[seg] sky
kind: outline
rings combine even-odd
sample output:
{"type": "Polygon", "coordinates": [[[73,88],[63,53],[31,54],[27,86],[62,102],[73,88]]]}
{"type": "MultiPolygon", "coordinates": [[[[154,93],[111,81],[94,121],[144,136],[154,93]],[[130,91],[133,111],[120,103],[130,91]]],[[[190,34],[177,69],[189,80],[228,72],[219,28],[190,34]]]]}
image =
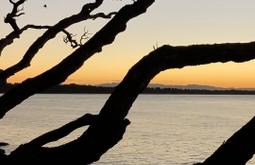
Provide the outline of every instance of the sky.
{"type": "MultiPolygon", "coordinates": [[[[157,0],[146,13],[130,21],[126,31],[118,35],[114,43],[104,47],[102,52],[95,55],[84,63],[83,67],[70,76],[65,83],[89,84],[96,84],[117,82],[121,81],[129,69],[139,60],[153,50],[153,46],[159,46],[167,44],[174,46],[196,44],[203,44],[243,42],[255,41],[255,23],[254,19],[255,13],[255,0],[157,0]]],[[[171,84],[200,84],[227,87],[255,87],[255,77],[252,71],[255,70],[255,61],[238,64],[230,62],[225,64],[218,63],[214,64],[168,70],[161,73],[152,80],[152,83],[171,84]]],[[[91,1],[77,0],[70,1],[58,0],[27,0],[24,6],[25,15],[18,18],[17,22],[21,27],[27,24],[53,25],[61,19],[79,12],[83,4],[91,1]],[[42,7],[46,2],[47,8],[42,7]]],[[[63,42],[63,34],[59,33],[55,39],[49,41],[39,52],[33,60],[30,67],[10,78],[7,82],[20,82],[28,78],[33,77],[49,69],[58,63],[65,57],[75,50],[63,42]]],[[[27,49],[44,31],[30,30],[21,35],[20,39],[15,40],[14,44],[6,48],[0,58],[0,68],[3,69],[14,64],[21,59],[27,49]]],[[[67,29],[78,36],[86,29],[92,37],[108,20],[87,21],[74,25],[67,29]]],[[[4,24],[3,20],[5,15],[12,9],[9,0],[1,0],[0,11],[0,38],[4,37],[12,30],[9,25],[4,24]]],[[[103,6],[96,11],[115,11],[125,4],[130,2],[130,0],[105,0],[103,6]]]]}

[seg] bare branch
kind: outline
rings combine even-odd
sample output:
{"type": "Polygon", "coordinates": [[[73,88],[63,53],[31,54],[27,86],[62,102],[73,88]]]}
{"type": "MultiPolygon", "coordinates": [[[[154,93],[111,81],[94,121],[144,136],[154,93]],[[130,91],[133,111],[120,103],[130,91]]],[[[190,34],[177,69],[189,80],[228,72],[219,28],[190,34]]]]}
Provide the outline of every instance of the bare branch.
{"type": "Polygon", "coordinates": [[[9,0],[10,3],[14,5],[15,5],[15,2],[13,0],[9,0]]]}
{"type": "Polygon", "coordinates": [[[76,35],[74,35],[70,33],[66,30],[63,30],[63,31],[66,35],[63,39],[64,42],[66,43],[70,43],[70,44],[72,48],[77,48],[75,47],[82,46],[74,39],[72,38],[76,35]]]}
{"type": "Polygon", "coordinates": [[[22,32],[28,29],[47,29],[51,28],[51,26],[45,25],[37,25],[29,24],[27,25],[22,28],[21,29],[22,32]]]}
{"type": "MultiPolygon", "coordinates": [[[[3,50],[6,46],[11,45],[13,43],[14,39],[19,38],[19,34],[14,33],[16,32],[12,32],[4,38],[0,40],[0,57],[3,50]]],[[[38,30],[45,29],[49,29],[53,26],[43,25],[37,25],[29,24],[27,25],[26,25],[22,28],[20,30],[20,34],[29,29],[40,29],[38,30]]],[[[72,41],[71,42],[75,45],[76,45],[75,42],[77,43],[77,47],[78,46],[80,45],[74,40],[72,38],[72,34],[65,30],[62,30],[63,34],[64,32],[68,38],[68,42],[72,41]],[[70,41],[69,40],[70,38],[70,41]]],[[[65,40],[64,42],[66,42],[65,40]]],[[[73,48],[73,45],[72,46],[73,48]]]]}
{"type": "Polygon", "coordinates": [[[82,41],[87,40],[89,39],[89,35],[90,33],[85,29],[87,28],[84,28],[84,32],[81,36],[79,42],[79,44],[73,37],[77,36],[73,34],[68,32],[67,30],[63,30],[63,33],[67,34],[66,35],[63,39],[64,42],[66,43],[70,43],[71,47],[74,48],[82,46],[84,43],[84,42],[82,41]]]}
{"type": "Polygon", "coordinates": [[[8,1],[12,4],[13,4],[13,8],[11,12],[7,14],[7,15],[4,20],[4,22],[10,24],[13,29],[15,33],[20,34],[20,29],[17,24],[16,21],[15,17],[20,17],[18,16],[24,15],[24,12],[20,12],[23,11],[23,6],[20,10],[19,8],[21,4],[22,5],[26,0],[20,0],[16,2],[15,2],[11,0],[8,1]]]}
{"type": "Polygon", "coordinates": [[[24,8],[23,5],[21,9],[17,9],[17,11],[15,15],[14,16],[14,17],[18,17],[25,14],[25,13],[21,11],[24,11],[24,8]]]}
{"type": "Polygon", "coordinates": [[[51,27],[49,26],[33,25],[31,24],[30,26],[30,24],[25,26],[19,30],[19,33],[18,33],[14,31],[9,34],[4,38],[0,39],[0,56],[1,56],[3,49],[9,45],[11,45],[13,43],[14,39],[16,39],[20,37],[20,33],[21,34],[25,31],[29,29],[48,29],[51,27]]]}
{"type": "MultiPolygon", "coordinates": [[[[51,69],[32,79],[28,79],[23,82],[18,86],[1,96],[0,101],[0,119],[5,115],[5,113],[27,98],[36,93],[44,90],[54,85],[56,85],[66,80],[67,77],[73,73],[82,66],[85,61],[96,53],[101,51],[103,46],[107,45],[112,43],[117,35],[122,32],[126,29],[126,25],[129,20],[145,12],[148,7],[155,1],[153,0],[140,0],[135,3],[131,5],[127,5],[122,8],[114,18],[110,21],[85,44],[75,51],[61,62],[57,65],[51,69]]],[[[4,72],[3,70],[0,74],[4,72]]]]}
{"type": "Polygon", "coordinates": [[[103,13],[99,13],[92,15],[90,15],[91,19],[96,20],[94,19],[101,18],[108,19],[112,18],[112,16],[116,15],[117,12],[112,12],[108,14],[103,13]]]}
{"type": "MultiPolygon", "coordinates": [[[[97,148],[97,144],[93,143],[90,138],[85,141],[81,137],[77,139],[63,145],[56,147],[50,148],[46,147],[42,147],[28,143],[20,146],[7,157],[7,164],[24,163],[28,165],[33,165],[36,163],[37,165],[54,164],[71,164],[69,165],[78,164],[90,164],[96,161],[100,158],[103,153],[101,148],[97,148]]],[[[106,139],[112,142],[106,144],[103,150],[111,148],[114,145],[120,140],[121,140],[127,126],[130,122],[128,120],[124,120],[118,123],[115,122],[114,125],[108,124],[110,123],[105,123],[105,126],[108,126],[105,133],[109,134],[105,136],[101,136],[102,139],[106,139]],[[111,136],[109,140],[108,135],[115,135],[111,136]]],[[[95,123],[96,123],[98,119],[95,119],[95,123]]],[[[92,126],[95,124],[93,122],[92,126]]]]}
{"type": "MultiPolygon", "coordinates": [[[[23,3],[27,0],[21,0],[17,2],[15,2],[11,0],[8,1],[13,4],[13,8],[11,13],[7,14],[6,19],[5,17],[5,22],[10,24],[13,27],[14,31],[9,34],[4,38],[3,37],[0,41],[0,57],[4,48],[9,45],[13,43],[13,40],[20,37],[20,33],[21,34],[26,30],[30,28],[33,29],[49,29],[52,27],[50,26],[43,26],[31,25],[27,25],[22,28],[19,28],[16,22],[15,17],[18,17],[25,14],[23,11],[24,7],[23,7],[19,9],[19,6],[24,4],[23,3]]],[[[85,4],[82,10],[78,15],[81,15],[85,13],[89,10],[93,11],[96,8],[101,5],[102,1],[103,0],[98,0],[94,3],[85,4]]],[[[63,31],[67,36],[65,41],[66,41],[70,42],[72,47],[74,48],[81,45],[79,44],[74,40],[73,40],[71,36],[65,29],[65,27],[63,27],[63,30],[59,30],[57,33],[61,31],[63,31]]],[[[4,79],[0,74],[0,80],[2,80],[2,82],[5,82],[8,77],[4,79]]],[[[67,21],[75,18],[76,17],[78,16],[76,15],[65,21],[67,21]]],[[[81,18],[80,20],[74,21],[74,23],[81,21],[81,18]]],[[[69,26],[73,23],[70,23],[70,25],[65,25],[68,26],[69,26]]],[[[89,15],[90,14],[87,14],[87,18],[89,15]]]]}
{"type": "MultiPolygon", "coordinates": [[[[110,141],[101,139],[100,136],[104,136],[106,139],[116,135],[112,132],[107,134],[106,131],[108,127],[104,125],[111,121],[120,121],[124,120],[137,97],[148,85],[151,80],[159,73],[167,69],[178,68],[182,68],[186,66],[190,66],[206,64],[218,62],[222,62],[224,63],[230,61],[239,62],[243,62],[255,59],[255,42],[244,44],[225,44],[203,45],[198,45],[174,47],[167,45],[158,48],[143,58],[131,68],[123,80],[115,89],[101,110],[99,116],[100,120],[94,125],[89,127],[88,129],[81,138],[87,141],[89,139],[91,143],[95,144],[100,143],[102,147],[110,141]]],[[[228,141],[224,143],[214,155],[203,163],[205,165],[228,164],[243,165],[252,157],[255,152],[255,145],[254,140],[255,136],[254,132],[255,126],[255,116],[249,123],[231,137],[228,141]]]]}
{"type": "MultiPolygon", "coordinates": [[[[14,0],[9,0],[9,1],[13,6],[13,8],[11,12],[7,14],[7,15],[4,20],[4,22],[10,24],[13,29],[13,32],[12,32],[5,37],[0,40],[0,56],[1,56],[3,49],[7,46],[13,43],[13,40],[20,37],[20,33],[21,34],[26,30],[30,28],[37,29],[47,29],[50,27],[48,26],[43,26],[31,25],[27,25],[22,28],[19,28],[16,21],[16,17],[18,17],[25,14],[23,11],[24,9],[23,5],[20,9],[21,4],[22,6],[26,0],[20,0],[16,2],[12,1],[14,0]]],[[[2,82],[6,81],[7,80],[3,80],[2,82]]]]}
{"type": "Polygon", "coordinates": [[[88,32],[84,26],[84,33],[81,35],[80,40],[80,45],[81,45],[85,44],[83,42],[84,40],[88,40],[89,39],[89,35],[92,34],[88,32]]]}
{"type": "MultiPolygon", "coordinates": [[[[71,25],[88,19],[90,18],[90,13],[97,8],[103,3],[103,0],[97,0],[93,3],[89,3],[84,5],[81,11],[77,14],[66,18],[60,21],[56,24],[50,28],[40,37],[31,45],[23,57],[19,62],[0,73],[0,81],[4,82],[10,77],[16,73],[24,69],[25,68],[30,66],[30,63],[36,54],[45,44],[47,42],[51,39],[53,39],[57,34],[65,29],[71,25]]],[[[19,31],[19,30],[20,29],[16,30],[19,31]]]]}
{"type": "Polygon", "coordinates": [[[40,136],[25,145],[36,147],[40,147],[54,141],[56,141],[66,136],[72,132],[73,131],[81,127],[94,124],[95,123],[97,119],[97,115],[87,114],[85,114],[85,115],[57,129],[44,134],[40,136]]]}
{"type": "MultiPolygon", "coordinates": [[[[143,58],[131,68],[121,83],[116,88],[103,107],[94,123],[88,128],[86,132],[76,140],[60,146],[51,148],[39,147],[25,147],[26,145],[21,146],[18,150],[14,151],[10,156],[15,158],[18,157],[18,162],[26,163],[27,162],[37,162],[38,160],[42,160],[41,164],[67,162],[65,163],[78,164],[84,163],[85,164],[91,163],[99,159],[101,155],[118,142],[124,134],[129,121],[125,118],[133,103],[139,94],[146,88],[150,81],[155,76],[162,71],[172,68],[181,68],[187,66],[206,64],[218,62],[229,62],[227,61],[241,62],[248,61],[255,58],[255,42],[242,44],[238,43],[234,44],[197,45],[183,47],[174,47],[166,45],[155,50],[143,58]]],[[[253,133],[249,141],[250,142],[254,140],[254,135],[253,133]]],[[[253,144],[252,147],[247,147],[255,149],[253,144]]],[[[251,145],[248,141],[246,145],[251,145]]],[[[248,128],[252,131],[254,129],[248,128]]],[[[240,154],[240,151],[236,153],[240,154]]]]}

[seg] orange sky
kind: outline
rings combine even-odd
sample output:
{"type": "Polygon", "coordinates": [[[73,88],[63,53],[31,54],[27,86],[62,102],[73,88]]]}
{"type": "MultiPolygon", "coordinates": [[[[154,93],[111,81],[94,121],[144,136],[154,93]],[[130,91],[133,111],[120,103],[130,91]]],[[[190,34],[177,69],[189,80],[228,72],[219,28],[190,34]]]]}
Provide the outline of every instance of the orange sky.
{"type": "MultiPolygon", "coordinates": [[[[133,20],[129,23],[126,31],[118,36],[113,44],[103,48],[103,52],[94,56],[86,62],[81,69],[68,78],[67,83],[92,84],[119,82],[124,76],[130,67],[145,55],[152,51],[155,44],[160,46],[164,44],[177,45],[183,45],[207,43],[240,42],[247,42],[255,40],[255,22],[252,21],[255,14],[255,4],[254,0],[247,0],[244,4],[242,0],[218,0],[214,1],[204,0],[197,0],[192,3],[183,0],[163,1],[157,0],[147,13],[133,20]]],[[[174,84],[203,84],[227,87],[255,87],[255,76],[251,75],[251,70],[255,70],[255,61],[252,61],[240,64],[229,63],[225,64],[213,64],[195,67],[188,67],[181,69],[168,70],[160,74],[152,81],[153,83],[174,84]]],[[[52,67],[74,50],[64,44],[62,40],[63,34],[59,34],[55,39],[50,41],[37,55],[33,61],[31,67],[11,78],[8,82],[19,82],[29,77],[32,77],[52,67]]],[[[70,12],[56,12],[57,2],[61,0],[56,0],[53,2],[47,1],[49,8],[44,10],[37,1],[28,1],[25,5],[26,16],[20,17],[18,21],[21,24],[29,23],[44,24],[54,24],[58,19],[78,12],[83,1],[75,1],[75,4],[71,5],[66,2],[70,7],[70,12]]],[[[13,64],[20,59],[31,43],[43,33],[36,31],[28,31],[18,40],[11,46],[7,47],[4,51],[0,61],[0,67],[5,68],[13,64]]],[[[69,31],[80,33],[85,26],[92,34],[104,24],[102,20],[94,22],[84,22],[69,28],[69,31]]],[[[111,1],[108,0],[104,9],[113,8],[117,8],[125,2],[111,1]]],[[[9,10],[8,0],[5,0],[0,7],[0,15],[4,16],[9,10]]],[[[0,21],[1,38],[5,36],[10,30],[9,26],[0,21]]]]}

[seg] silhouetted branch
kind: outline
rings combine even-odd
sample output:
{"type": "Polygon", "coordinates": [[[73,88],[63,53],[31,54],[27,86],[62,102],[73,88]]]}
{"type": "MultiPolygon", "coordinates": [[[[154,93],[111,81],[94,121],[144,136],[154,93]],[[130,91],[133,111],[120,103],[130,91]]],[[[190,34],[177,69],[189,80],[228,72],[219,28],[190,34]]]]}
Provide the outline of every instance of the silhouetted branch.
{"type": "Polygon", "coordinates": [[[20,37],[20,34],[29,29],[48,29],[51,27],[49,26],[33,25],[32,24],[30,25],[31,24],[27,25],[20,29],[18,33],[14,31],[13,31],[4,38],[3,37],[0,41],[0,56],[1,56],[3,49],[7,46],[12,44],[14,40],[15,39],[20,37]]]}
{"type": "Polygon", "coordinates": [[[98,18],[101,18],[108,19],[112,18],[112,16],[116,15],[117,12],[112,12],[108,14],[103,13],[99,13],[91,15],[89,16],[94,20],[98,18]]]}
{"type": "MultiPolygon", "coordinates": [[[[46,26],[40,25],[35,25],[29,24],[20,29],[20,33],[18,34],[14,32],[14,31],[9,34],[4,38],[0,40],[0,57],[2,52],[5,47],[12,44],[14,40],[14,39],[19,38],[20,34],[29,29],[48,29],[52,27],[50,26],[44,25],[46,26]]],[[[88,33],[86,30],[84,33],[81,37],[80,42],[79,44],[76,40],[75,41],[72,37],[74,36],[66,30],[65,29],[61,31],[67,36],[64,38],[64,42],[66,43],[70,42],[72,48],[75,48],[82,45],[81,39],[82,40],[89,38],[87,37],[88,33]]]]}
{"type": "MultiPolygon", "coordinates": [[[[3,105],[0,105],[1,109],[8,106],[8,97],[20,90],[24,90],[26,94],[21,97],[22,93],[16,97],[11,99],[15,102],[12,106],[23,99],[36,92],[44,89],[55,84],[65,80],[65,78],[79,68],[83,63],[87,59],[97,52],[100,52],[103,46],[113,42],[117,34],[125,30],[126,28],[126,23],[131,19],[145,12],[148,7],[155,1],[153,0],[140,0],[131,5],[127,5],[122,8],[114,18],[89,40],[86,44],[82,46],[59,64],[50,70],[37,77],[36,78],[24,81],[20,86],[6,93],[4,97],[1,98],[3,105]]],[[[88,164],[98,160],[103,153],[104,153],[121,139],[129,122],[128,120],[122,120],[118,121],[110,121],[104,125],[106,136],[102,136],[100,137],[108,142],[103,147],[101,143],[95,144],[89,138],[87,142],[84,138],[79,138],[62,146],[50,148],[42,147],[32,147],[35,145],[22,145],[9,156],[7,160],[8,164],[14,164],[18,162],[20,164],[37,164],[39,165],[48,163],[53,164],[65,163],[66,164],[88,164]],[[114,136],[109,137],[108,134],[112,135],[114,132],[114,136]]],[[[43,138],[36,143],[40,145],[49,142],[43,138]]],[[[52,136],[46,135],[47,139],[52,136]]],[[[62,133],[60,137],[65,136],[62,133]]],[[[96,121],[97,123],[98,117],[96,121]]]]}
{"type": "MultiPolygon", "coordinates": [[[[155,76],[162,71],[173,68],[181,68],[187,66],[206,64],[218,62],[229,62],[227,61],[242,62],[255,59],[255,42],[246,44],[239,44],[241,43],[233,44],[198,45],[183,47],[175,47],[164,45],[143,58],[135,65],[131,68],[121,83],[116,88],[102,109],[99,115],[100,119],[97,124],[90,127],[85,133],[82,138],[86,139],[89,137],[93,137],[93,143],[100,143],[102,134],[107,128],[103,126],[110,121],[122,121],[126,116],[133,103],[139,94],[146,88],[150,81],[155,76]]],[[[228,164],[243,165],[251,158],[255,151],[255,146],[254,142],[255,134],[254,132],[255,128],[255,117],[252,122],[244,127],[222,146],[228,146],[216,155],[217,159],[205,165],[228,164]]],[[[109,135],[107,136],[114,136],[114,133],[109,135]]],[[[107,141],[103,142],[107,144],[107,141]]]]}
{"type": "Polygon", "coordinates": [[[16,19],[16,17],[18,17],[26,13],[20,11],[23,11],[23,6],[20,10],[19,7],[19,6],[23,4],[26,0],[20,0],[16,2],[9,0],[9,1],[13,6],[13,8],[11,12],[7,14],[4,20],[4,22],[10,24],[10,25],[13,29],[13,31],[4,38],[0,40],[0,55],[1,57],[1,53],[4,48],[12,43],[15,38],[19,38],[20,34],[24,31],[24,29],[20,29],[17,24],[16,19]]]}
{"type": "Polygon", "coordinates": [[[255,58],[255,42],[250,43],[246,43],[240,44],[241,43],[229,44],[200,45],[176,47],[168,46],[166,45],[159,48],[152,52],[141,60],[133,67],[129,71],[127,75],[121,83],[115,89],[113,93],[107,102],[101,113],[102,114],[104,113],[104,109],[108,109],[117,100],[119,106],[112,106],[112,114],[118,114],[117,116],[122,118],[126,115],[128,110],[139,93],[143,91],[146,87],[152,78],[160,72],[167,69],[176,68],[181,68],[185,66],[191,66],[196,65],[207,64],[217,62],[229,62],[227,61],[241,62],[248,61],[255,58]],[[125,107],[124,111],[122,109],[125,107]]]}
{"type": "Polygon", "coordinates": [[[85,44],[83,42],[84,40],[88,40],[89,39],[89,35],[90,33],[85,29],[87,28],[84,28],[84,32],[81,36],[80,39],[79,43],[80,41],[80,45],[81,45],[85,44]]]}
{"type": "MultiPolygon", "coordinates": [[[[113,146],[119,141],[121,140],[124,133],[129,122],[128,120],[124,120],[123,122],[119,123],[112,124],[106,123],[104,128],[107,128],[103,133],[101,137],[102,141],[96,144],[90,139],[84,139],[80,137],[70,142],[60,146],[56,147],[42,147],[37,145],[33,145],[31,142],[20,146],[14,151],[9,155],[7,157],[7,164],[14,164],[18,162],[20,164],[32,165],[37,164],[37,165],[54,164],[89,164],[94,162],[98,160],[104,152],[113,146]],[[106,141],[107,142],[104,146],[104,148],[101,148],[101,143],[106,141]],[[112,134],[114,136],[107,137],[112,134]],[[100,148],[97,147],[99,144],[100,148]]],[[[99,119],[95,119],[95,123],[96,121],[99,119]]]]}
{"type": "Polygon", "coordinates": [[[4,22],[10,24],[13,29],[15,33],[20,34],[20,29],[17,24],[16,21],[16,17],[18,17],[25,14],[26,13],[22,12],[23,10],[23,6],[20,10],[19,8],[21,4],[22,5],[26,0],[20,0],[16,2],[15,2],[11,0],[8,1],[13,5],[13,8],[11,12],[7,14],[4,20],[4,22]]]}
{"type": "MultiPolygon", "coordinates": [[[[80,138],[66,144],[56,147],[50,148],[42,147],[35,150],[22,147],[12,153],[10,157],[18,157],[19,162],[25,162],[29,160],[36,163],[39,160],[43,160],[42,164],[49,163],[65,162],[77,164],[84,163],[90,163],[99,159],[101,155],[118,142],[122,137],[129,122],[125,117],[138,95],[146,88],[150,81],[155,76],[162,71],[173,68],[181,68],[187,66],[206,64],[218,62],[229,62],[227,61],[241,62],[248,61],[255,58],[255,42],[241,44],[240,43],[234,44],[197,45],[182,47],[174,47],[166,45],[155,50],[143,58],[131,68],[121,83],[118,85],[101,110],[96,120],[80,138]]],[[[237,149],[241,149],[238,145],[237,149]]],[[[247,144],[251,145],[248,141],[247,144]]]]}
{"type": "Polygon", "coordinates": [[[73,131],[81,127],[94,124],[95,123],[97,119],[97,115],[87,114],[85,114],[85,115],[57,129],[44,134],[38,137],[30,142],[25,145],[27,145],[35,147],[40,147],[54,141],[56,141],[66,136],[72,132],[73,131]]]}
{"type": "MultiPolygon", "coordinates": [[[[39,165],[50,164],[88,164],[98,160],[105,152],[120,141],[130,120],[125,119],[133,103],[137,97],[147,86],[151,80],[159,73],[167,69],[206,64],[218,62],[226,62],[230,61],[239,62],[243,62],[251,60],[255,58],[255,42],[243,43],[204,45],[181,46],[177,47],[166,45],[158,48],[143,58],[131,68],[121,83],[115,89],[97,116],[89,115],[88,114],[56,130],[47,133],[37,138],[26,144],[22,145],[8,156],[0,150],[0,159],[2,164],[35,164],[39,165]],[[78,138],[66,144],[50,148],[42,146],[46,144],[64,137],[74,130],[85,125],[90,125],[88,129],[78,138]]],[[[15,87],[0,98],[0,116],[1,118],[12,108],[30,96],[51,86],[61,83],[70,75],[82,66],[86,60],[96,53],[101,51],[103,46],[113,42],[117,34],[125,30],[127,22],[134,17],[145,12],[148,7],[155,1],[153,0],[136,0],[132,5],[127,5],[120,10],[111,21],[107,24],[86,43],[79,48],[53,68],[34,78],[25,80],[23,83],[15,87]]],[[[242,128],[229,139],[210,157],[203,164],[207,165],[224,164],[228,164],[243,165],[251,158],[255,151],[255,146],[254,142],[255,134],[253,132],[255,128],[255,117],[249,123],[242,128]]],[[[31,46],[19,65],[11,69],[12,72],[4,72],[12,75],[24,67],[28,66],[33,57],[48,40],[55,37],[58,32],[64,31],[72,43],[72,35],[63,29],[76,22],[85,18],[77,15],[72,17],[75,21],[66,19],[62,20],[56,25],[52,27],[31,46]]],[[[90,12],[104,1],[97,1],[86,5],[81,9],[85,11],[86,19],[91,17],[90,12]]],[[[16,16],[23,15],[19,11],[17,7],[16,12],[16,16]]],[[[20,3],[9,0],[14,5],[20,3]]],[[[96,17],[105,17],[105,15],[101,16],[96,17]]],[[[7,77],[1,80],[6,80],[7,77]]]]}
{"type": "Polygon", "coordinates": [[[8,92],[1,96],[0,101],[0,118],[2,118],[5,113],[24,100],[30,96],[34,94],[44,90],[54,85],[56,85],[64,81],[70,75],[82,66],[84,62],[89,58],[96,53],[101,51],[103,46],[110,44],[113,42],[117,34],[125,30],[126,28],[126,23],[131,19],[145,12],[148,7],[155,1],[153,0],[140,0],[136,2],[136,3],[124,6],[115,16],[110,22],[109,22],[87,42],[57,65],[51,69],[32,79],[28,79],[23,82],[8,92]]]}
{"type": "Polygon", "coordinates": [[[245,165],[253,156],[255,152],[255,142],[254,144],[255,134],[254,132],[255,128],[255,117],[253,117],[250,121],[234,134],[226,141],[208,158],[202,163],[199,164],[203,165],[207,165],[224,164],[245,165]]]}
{"type": "Polygon", "coordinates": [[[71,25],[85,20],[90,19],[90,13],[100,6],[103,2],[103,0],[97,0],[94,2],[85,4],[80,12],[80,13],[73,15],[62,20],[58,22],[58,23],[51,27],[40,37],[32,44],[26,52],[22,59],[19,62],[0,73],[0,81],[4,82],[11,76],[27,67],[29,67],[31,61],[36,54],[49,40],[54,38],[57,34],[65,29],[71,25]]]}
{"type": "Polygon", "coordinates": [[[70,43],[70,44],[72,48],[77,48],[75,47],[82,46],[74,39],[72,38],[76,35],[74,35],[65,30],[62,31],[67,35],[63,38],[63,41],[66,43],[70,43]]]}
{"type": "Polygon", "coordinates": [[[83,41],[88,39],[89,38],[88,34],[89,36],[89,32],[84,28],[84,32],[81,36],[79,42],[79,44],[73,37],[77,36],[73,34],[68,32],[69,31],[63,30],[63,31],[66,35],[63,39],[64,42],[66,43],[70,43],[70,44],[72,48],[76,48],[82,46],[84,44],[83,41]]]}
{"type": "MultiPolygon", "coordinates": [[[[120,120],[126,117],[129,110],[139,93],[141,93],[147,86],[152,78],[163,70],[174,68],[181,68],[188,66],[207,64],[217,62],[229,62],[227,61],[242,62],[255,59],[255,41],[250,43],[244,44],[232,44],[198,45],[183,47],[175,47],[164,45],[146,56],[130,69],[128,73],[120,84],[116,88],[102,109],[99,115],[106,118],[102,121],[120,120]]],[[[255,129],[255,118],[245,126],[220,147],[218,152],[216,151],[215,155],[205,161],[205,165],[227,164],[244,165],[252,156],[255,152],[255,145],[254,141],[255,135],[254,131],[255,129]]],[[[95,131],[93,127],[89,127],[94,131],[95,131]]]]}

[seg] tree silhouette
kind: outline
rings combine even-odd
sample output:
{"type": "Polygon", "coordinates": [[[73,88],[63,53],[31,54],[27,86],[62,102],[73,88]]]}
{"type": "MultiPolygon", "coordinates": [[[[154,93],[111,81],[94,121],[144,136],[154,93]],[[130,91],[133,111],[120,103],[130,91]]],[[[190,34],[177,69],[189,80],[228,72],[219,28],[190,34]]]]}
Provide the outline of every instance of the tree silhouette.
{"type": "MultiPolygon", "coordinates": [[[[182,46],[175,47],[167,45],[157,48],[142,59],[132,67],[122,81],[115,89],[102,108],[98,115],[87,114],[57,129],[44,134],[36,138],[25,144],[22,144],[8,156],[0,149],[0,164],[36,164],[40,165],[47,164],[88,164],[99,160],[102,155],[121,140],[130,121],[126,118],[130,108],[137,97],[147,86],[152,78],[164,70],[169,69],[220,62],[226,62],[230,61],[239,62],[243,62],[251,60],[255,58],[255,42],[242,43],[182,46]],[[78,128],[88,125],[90,127],[78,138],[68,143],[55,147],[44,147],[44,145],[62,138],[78,128]]],[[[117,12],[112,12],[108,14],[100,13],[90,14],[96,9],[103,4],[104,0],[95,0],[95,2],[85,4],[79,13],[63,19],[53,26],[27,25],[21,28],[17,25],[15,18],[25,14],[20,7],[26,0],[20,0],[16,2],[9,0],[13,7],[12,13],[7,14],[5,20],[14,30],[4,38],[0,40],[0,54],[4,48],[13,43],[14,39],[19,38],[21,33],[31,28],[38,29],[47,29],[29,48],[24,55],[21,61],[14,65],[0,72],[1,85],[4,85],[7,79],[25,68],[30,66],[30,63],[37,53],[47,42],[55,37],[58,33],[63,32],[66,34],[66,41],[77,49],[57,65],[33,78],[28,79],[19,84],[8,91],[0,97],[0,118],[4,117],[6,113],[29,97],[48,88],[65,81],[68,77],[82,66],[84,62],[96,53],[100,52],[105,45],[111,44],[119,33],[125,31],[127,22],[133,18],[141,14],[146,12],[147,8],[153,4],[155,0],[137,0],[130,4],[124,6],[117,12]],[[79,43],[73,39],[72,34],[64,29],[80,21],[98,18],[110,19],[110,21],[85,43],[79,43]]],[[[254,141],[255,119],[253,119],[237,132],[227,141],[213,154],[201,164],[209,165],[213,164],[215,165],[228,164],[243,165],[251,158],[255,151],[254,141]]]]}

